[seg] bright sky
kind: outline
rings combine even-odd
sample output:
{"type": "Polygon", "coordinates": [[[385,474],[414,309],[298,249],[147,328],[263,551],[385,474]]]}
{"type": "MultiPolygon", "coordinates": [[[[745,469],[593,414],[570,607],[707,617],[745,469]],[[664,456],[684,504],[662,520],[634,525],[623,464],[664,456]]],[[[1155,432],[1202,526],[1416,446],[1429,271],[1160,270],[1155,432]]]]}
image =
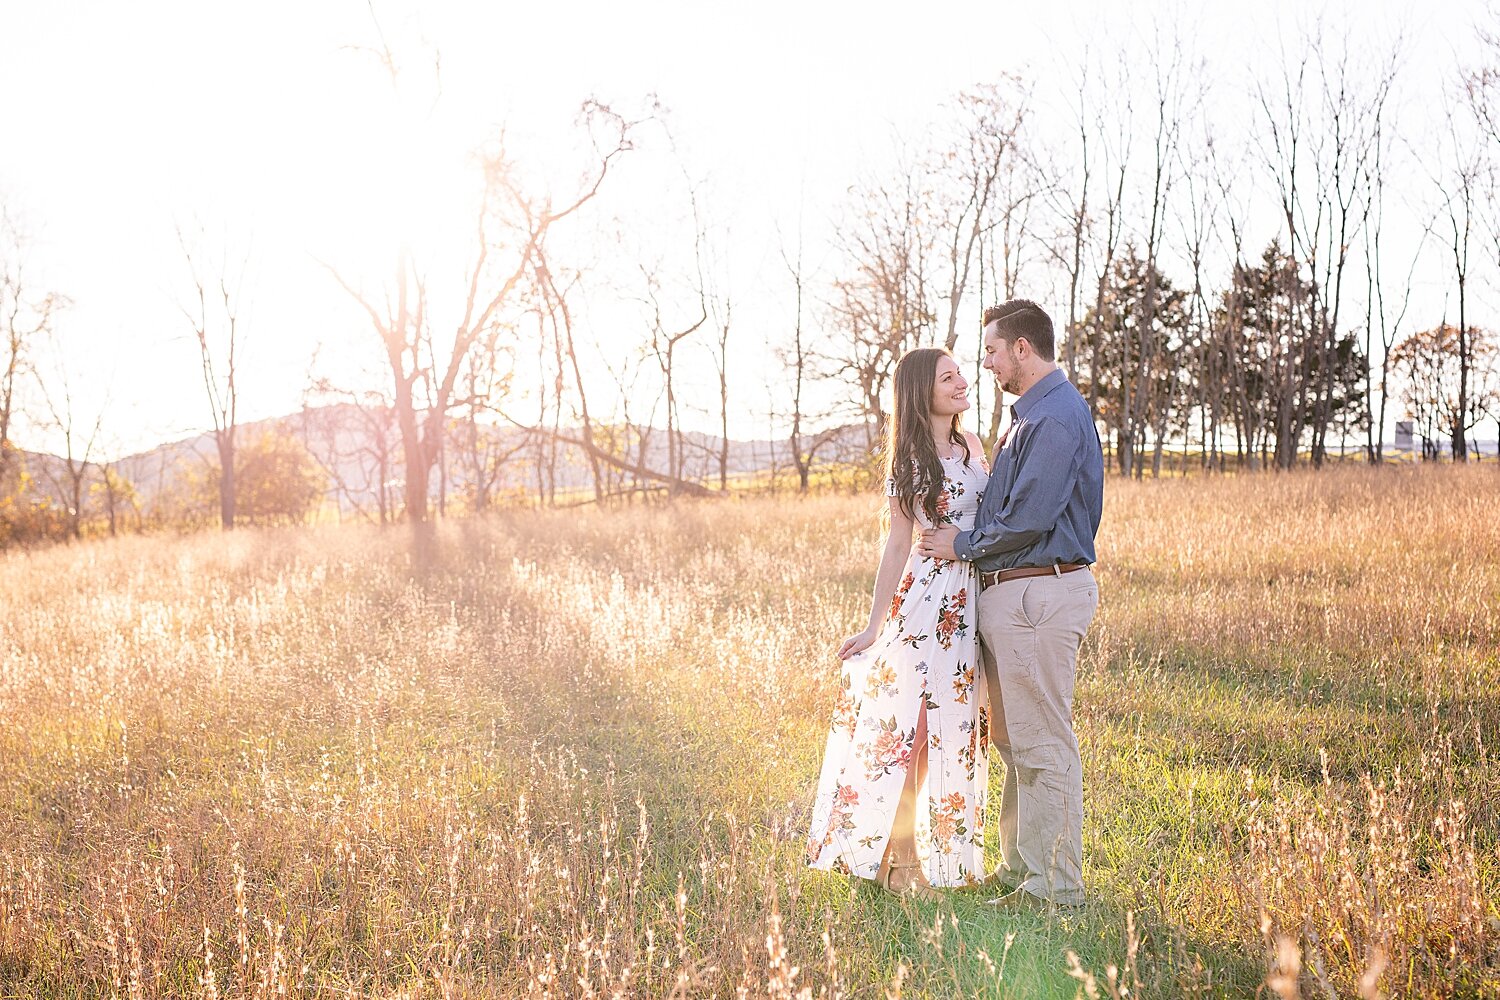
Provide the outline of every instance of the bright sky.
{"type": "MultiPolygon", "coordinates": [[[[0,134],[0,197],[34,236],[29,263],[37,279],[73,300],[57,324],[84,412],[107,398],[112,451],[131,451],[206,428],[209,418],[190,329],[178,308],[190,286],[173,225],[203,226],[211,243],[249,253],[242,419],[296,410],[312,372],[380,385],[382,356],[362,314],[318,263],[321,259],[373,291],[402,239],[428,248],[469,244],[470,152],[503,122],[540,164],[556,151],[581,100],[592,95],[631,110],[653,92],[667,108],[688,169],[703,179],[707,212],[728,227],[726,255],[737,298],[736,437],[766,435],[767,385],[779,377],[763,345],[786,329],[776,231],[795,232],[801,216],[813,259],[846,186],[886,161],[893,127],[913,136],[955,92],[1011,69],[1032,75],[1043,112],[1063,116],[1062,91],[1087,39],[1132,37],[1160,4],[1110,2],[873,4],[869,3],[422,3],[375,4],[385,36],[404,66],[400,100],[367,48],[379,43],[365,2],[271,2],[250,4],[80,2],[0,5],[0,87],[8,103],[0,134]],[[441,94],[425,61],[441,52],[441,94]]],[[[1239,90],[1273,52],[1277,19],[1293,24],[1305,5],[1281,0],[1268,5],[1193,7],[1188,39],[1239,90]]],[[[1329,3],[1325,21],[1388,36],[1398,13],[1405,17],[1413,62],[1449,66],[1453,51],[1471,44],[1475,4],[1443,0],[1409,13],[1404,2],[1329,3]]],[[[623,179],[611,212],[649,216],[661,194],[641,170],[623,179]]],[[[432,250],[435,285],[462,278],[432,250]]],[[[53,443],[35,427],[23,446],[53,443]]],[[[615,331],[593,331],[608,354],[615,331]]],[[[1425,100],[1419,82],[1408,88],[1408,100],[1425,100]]]]}

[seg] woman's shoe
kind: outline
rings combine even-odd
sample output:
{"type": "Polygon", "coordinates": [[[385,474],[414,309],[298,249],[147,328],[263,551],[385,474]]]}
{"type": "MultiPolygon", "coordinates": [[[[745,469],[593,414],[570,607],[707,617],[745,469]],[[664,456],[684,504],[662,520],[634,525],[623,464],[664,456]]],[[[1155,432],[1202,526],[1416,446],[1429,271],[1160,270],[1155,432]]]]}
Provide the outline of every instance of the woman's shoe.
{"type": "Polygon", "coordinates": [[[883,876],[877,879],[877,884],[887,891],[898,895],[907,896],[926,902],[937,902],[943,898],[943,894],[919,879],[922,866],[920,862],[900,863],[888,862],[883,876]],[[913,870],[917,870],[919,875],[900,889],[893,888],[891,884],[892,873],[897,870],[913,870]]]}

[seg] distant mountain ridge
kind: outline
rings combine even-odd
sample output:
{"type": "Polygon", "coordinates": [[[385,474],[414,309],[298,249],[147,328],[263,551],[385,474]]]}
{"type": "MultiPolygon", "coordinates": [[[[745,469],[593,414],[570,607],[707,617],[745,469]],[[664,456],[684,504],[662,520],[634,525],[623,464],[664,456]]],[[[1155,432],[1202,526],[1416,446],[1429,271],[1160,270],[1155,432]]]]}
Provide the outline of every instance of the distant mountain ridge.
{"type": "MultiPolygon", "coordinates": [[[[337,403],[241,424],[237,436],[242,447],[266,433],[284,434],[300,440],[327,477],[325,498],[345,514],[362,511],[377,516],[383,502],[389,512],[399,508],[402,483],[401,442],[393,422],[351,403],[337,403]]],[[[577,445],[520,429],[481,424],[476,428],[457,422],[449,428],[446,462],[434,469],[428,491],[434,502],[474,490],[472,453],[477,444],[496,470],[487,490],[492,498],[550,491],[561,493],[592,489],[593,476],[586,452],[577,445]]],[[[132,485],[143,513],[163,505],[185,503],[191,475],[204,473],[219,461],[212,432],[204,432],[114,460],[110,467],[132,485]]],[[[731,478],[778,469],[781,475],[795,476],[789,442],[784,439],[729,440],[726,472],[731,478]]],[[[682,478],[716,487],[719,474],[720,437],[692,430],[683,434],[682,478]]],[[[817,461],[859,461],[868,454],[868,434],[864,424],[849,424],[824,431],[828,441],[817,452],[817,461]]],[[[66,504],[62,485],[66,480],[63,458],[43,452],[19,452],[41,493],[66,504]]],[[[668,447],[664,428],[647,427],[644,466],[657,473],[668,467],[668,447]]],[[[604,480],[615,487],[632,483],[630,471],[605,465],[604,480]]],[[[1496,441],[1477,441],[1479,460],[1491,459],[1497,452],[1496,441]]],[[[561,428],[560,437],[581,438],[581,428],[561,428]]],[[[606,442],[611,428],[597,427],[595,439],[606,442]]],[[[632,447],[629,462],[641,462],[640,453],[632,447]]]]}
{"type": "MultiPolygon", "coordinates": [[[[383,483],[388,505],[399,504],[402,460],[399,432],[390,418],[352,403],[334,403],[239,425],[236,442],[242,447],[266,433],[286,434],[301,441],[328,478],[327,498],[345,512],[379,510],[383,483]]],[[[434,470],[428,491],[434,500],[472,489],[475,444],[495,469],[489,489],[492,496],[549,488],[561,492],[592,488],[593,478],[586,452],[576,445],[519,428],[455,423],[448,428],[446,462],[434,470]]],[[[190,473],[205,471],[219,462],[213,432],[204,432],[119,458],[109,464],[116,473],[132,483],[143,511],[182,495],[190,473]]],[[[732,477],[778,469],[795,476],[788,440],[730,438],[725,471],[732,477]]],[[[721,438],[690,430],[682,433],[682,478],[717,486],[721,438]]],[[[817,452],[818,461],[858,459],[867,449],[866,427],[852,423],[824,432],[829,439],[817,452]]],[[[63,459],[47,453],[22,451],[27,467],[44,493],[62,501],[63,459]]],[[[669,463],[666,429],[648,426],[645,432],[644,467],[662,473],[669,463]]],[[[607,482],[631,481],[630,472],[611,467],[607,482]]],[[[559,437],[581,439],[581,427],[560,428],[559,437]]],[[[596,426],[596,441],[606,441],[611,429],[596,426]]],[[[632,464],[642,460],[633,446],[628,457],[632,464]]]]}

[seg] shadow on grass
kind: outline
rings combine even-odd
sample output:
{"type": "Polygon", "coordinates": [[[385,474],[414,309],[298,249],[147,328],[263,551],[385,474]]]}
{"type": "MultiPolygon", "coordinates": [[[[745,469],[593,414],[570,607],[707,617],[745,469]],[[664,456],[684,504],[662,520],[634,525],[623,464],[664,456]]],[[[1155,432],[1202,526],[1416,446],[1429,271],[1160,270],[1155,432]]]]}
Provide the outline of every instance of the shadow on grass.
{"type": "Polygon", "coordinates": [[[831,929],[835,948],[849,947],[875,960],[852,986],[854,995],[881,995],[879,987],[902,980],[905,997],[1071,998],[1085,994],[1083,979],[1092,975],[1104,993],[1110,967],[1115,969],[1132,996],[1177,996],[1197,990],[1212,994],[1253,994],[1265,977],[1258,960],[1231,946],[1199,939],[1186,930],[1129,910],[1110,898],[1095,898],[1076,910],[1051,909],[1038,912],[1009,912],[987,905],[988,892],[977,890],[948,890],[943,901],[928,903],[893,896],[871,883],[811,872],[803,904],[825,905],[836,916],[831,929]]]}
{"type": "MultiPolygon", "coordinates": [[[[665,910],[685,873],[693,948],[708,950],[713,936],[733,933],[750,954],[762,954],[772,908],[783,918],[790,963],[804,969],[799,985],[825,986],[834,976],[850,996],[883,996],[885,988],[904,976],[903,995],[914,997],[1074,997],[1082,984],[1070,974],[1069,951],[1077,954],[1082,971],[1104,980],[1108,966],[1131,970],[1132,994],[1178,996],[1184,983],[1212,992],[1253,993],[1264,977],[1258,959],[1229,944],[1198,939],[1189,930],[1139,915],[1131,917],[1115,898],[1098,898],[1078,912],[1005,913],[986,905],[983,891],[957,891],[931,906],[893,896],[865,881],[808,870],[802,865],[802,826],[816,775],[787,766],[787,755],[759,755],[752,749],[771,721],[763,713],[738,711],[739,726],[717,721],[736,717],[731,693],[701,691],[692,703],[660,685],[643,687],[602,670],[586,701],[609,703],[615,710],[600,714],[575,704],[566,710],[588,716],[588,725],[541,726],[553,734],[565,734],[570,754],[622,768],[616,797],[639,798],[651,827],[652,850],[644,875],[644,890],[665,910]],[[765,886],[764,895],[732,897],[693,880],[702,865],[725,860],[740,867],[742,879],[765,886]],[[834,957],[833,976],[826,969],[820,938],[826,930],[834,957]],[[1135,922],[1137,953],[1130,965],[1130,920],[1135,922]],[[746,908],[737,914],[718,911],[731,901],[746,908]]],[[[626,815],[624,836],[634,836],[636,820],[626,815]]]]}
{"type": "MultiPolygon", "coordinates": [[[[1380,781],[1399,770],[1442,799],[1457,794],[1470,803],[1482,845],[1497,842],[1492,830],[1500,818],[1500,803],[1493,795],[1495,765],[1481,734],[1500,727],[1500,692],[1477,688],[1460,696],[1434,698],[1422,689],[1419,678],[1399,664],[1387,670],[1329,676],[1312,669],[1292,672],[1252,657],[1227,657],[1216,647],[1179,643],[1164,651],[1132,646],[1082,674],[1074,710],[1085,725],[1104,731],[1108,746],[1139,746],[1146,741],[1152,754],[1174,764],[1274,775],[1312,789],[1327,780],[1355,791],[1364,774],[1380,781]]],[[[1296,651],[1286,651],[1279,660],[1296,660],[1296,651]]]]}
{"type": "MultiPolygon", "coordinates": [[[[780,712],[744,701],[746,693],[711,683],[690,663],[662,662],[640,674],[610,660],[609,650],[594,645],[585,622],[562,640],[575,650],[579,686],[565,699],[543,687],[513,719],[512,745],[562,752],[587,765],[592,776],[581,800],[620,806],[622,842],[638,832],[637,799],[650,827],[650,850],[642,875],[642,913],[669,913],[683,877],[689,951],[707,956],[764,956],[771,914],[780,914],[790,963],[804,970],[798,984],[819,988],[834,979],[851,996],[879,996],[902,975],[904,996],[1074,997],[1083,984],[1070,973],[1069,952],[1077,955],[1079,973],[1105,982],[1110,966],[1120,970],[1134,995],[1177,995],[1195,988],[1211,994],[1253,994],[1264,978],[1262,960],[1227,934],[1180,925],[1138,897],[1150,891],[1149,866],[1183,866],[1190,851],[1147,840],[1158,817],[1150,807],[1169,787],[1137,788],[1144,802],[1118,838],[1121,863],[1089,864],[1095,899],[1079,912],[1008,913],[986,906],[984,892],[955,892],[932,906],[891,896],[871,884],[808,870],[801,864],[803,825],[816,776],[817,756],[806,751],[823,733],[803,733],[780,712]],[[724,888],[713,869],[720,864],[736,866],[737,888],[724,888]],[[821,938],[826,930],[833,958],[830,972],[821,938]],[[613,786],[603,784],[608,765],[614,766],[613,786]]],[[[474,628],[494,627],[496,648],[503,646],[503,628],[555,622],[556,610],[544,595],[519,587],[509,593],[503,618],[475,606],[474,628]]],[[[468,693],[500,704],[522,698],[515,676],[467,677],[468,693]]],[[[1157,697],[1150,725],[1166,720],[1171,708],[1157,697]]],[[[456,579],[460,608],[479,595],[456,579]]],[[[1097,752],[1116,754],[1124,737],[1115,733],[1097,752]]],[[[1187,842],[1179,816],[1167,839],[1187,842]]],[[[1213,702],[1228,697],[1215,677],[1213,702]]],[[[1184,868],[1178,881],[1191,887],[1192,872],[1184,868]]],[[[1107,822],[1101,808],[1085,822],[1107,822]]]]}

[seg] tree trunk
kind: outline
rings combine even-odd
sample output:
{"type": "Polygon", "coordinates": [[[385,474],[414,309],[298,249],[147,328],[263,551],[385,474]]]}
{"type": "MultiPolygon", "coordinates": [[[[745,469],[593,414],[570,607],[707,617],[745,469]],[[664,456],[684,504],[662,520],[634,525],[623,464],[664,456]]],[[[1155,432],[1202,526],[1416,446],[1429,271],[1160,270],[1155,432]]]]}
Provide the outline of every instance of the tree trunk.
{"type": "Polygon", "coordinates": [[[219,483],[221,526],[223,530],[228,531],[234,528],[236,516],[235,444],[232,430],[217,434],[217,442],[220,461],[220,476],[219,483]]]}

